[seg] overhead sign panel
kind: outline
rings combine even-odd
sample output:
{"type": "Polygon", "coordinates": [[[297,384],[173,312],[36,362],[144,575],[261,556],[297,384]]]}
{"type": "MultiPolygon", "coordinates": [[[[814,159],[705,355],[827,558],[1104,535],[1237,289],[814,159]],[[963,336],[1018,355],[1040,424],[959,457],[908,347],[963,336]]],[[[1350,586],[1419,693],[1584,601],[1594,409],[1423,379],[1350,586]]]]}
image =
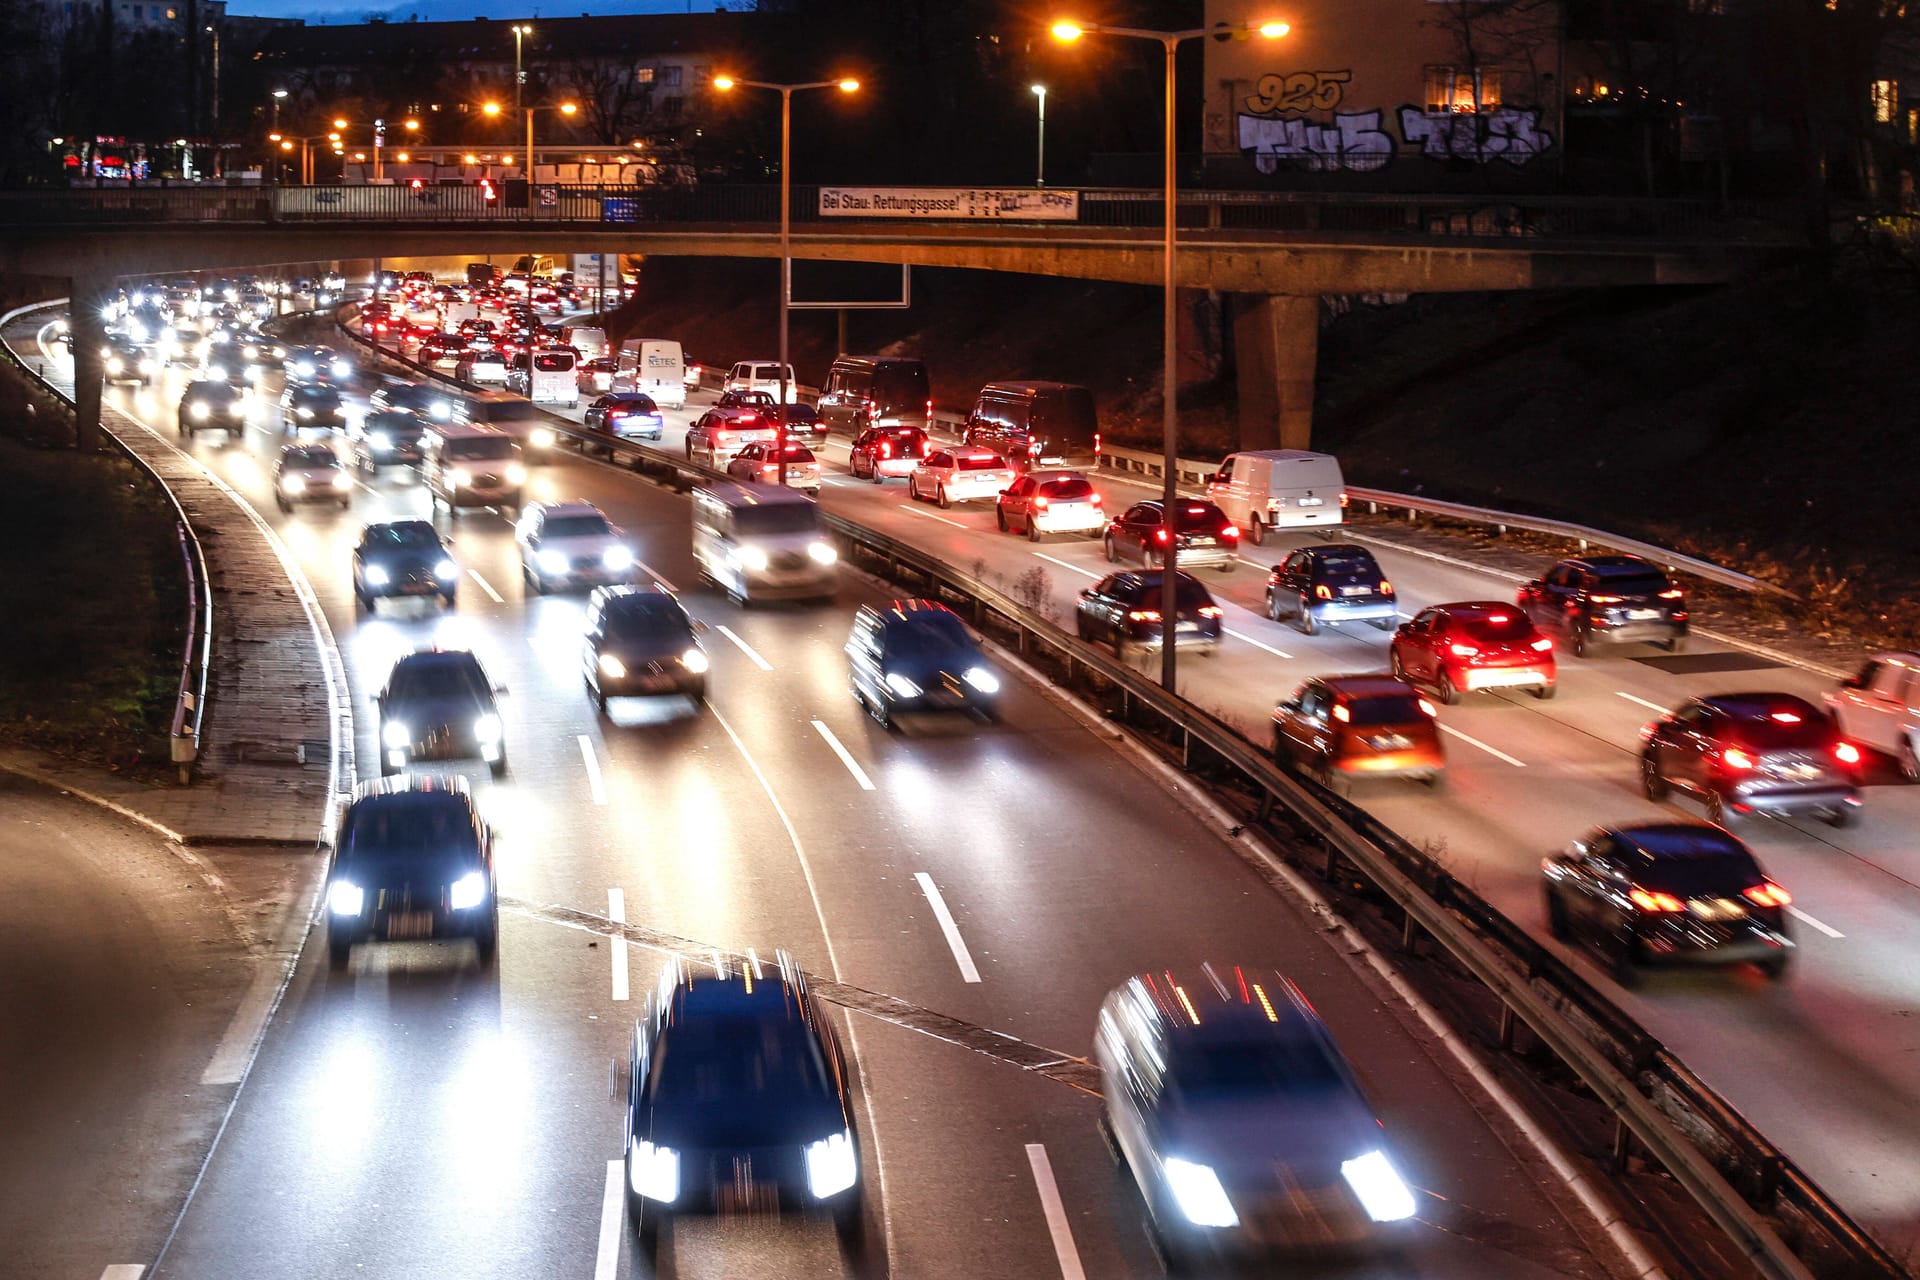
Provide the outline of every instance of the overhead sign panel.
{"type": "Polygon", "coordinates": [[[1078,219],[1078,191],[1058,191],[1039,188],[930,188],[822,187],[819,191],[819,214],[823,217],[869,217],[936,220],[940,219],[1074,221],[1078,219]]]}

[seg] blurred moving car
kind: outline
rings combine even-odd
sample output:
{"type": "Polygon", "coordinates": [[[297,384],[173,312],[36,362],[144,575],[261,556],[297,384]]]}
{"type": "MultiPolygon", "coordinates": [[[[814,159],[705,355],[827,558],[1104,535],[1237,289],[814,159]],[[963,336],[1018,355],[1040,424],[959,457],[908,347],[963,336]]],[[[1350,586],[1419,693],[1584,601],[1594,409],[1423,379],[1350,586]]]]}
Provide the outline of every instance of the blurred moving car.
{"type": "MultiPolygon", "coordinates": [[[[1146,569],[1112,574],[1080,594],[1076,610],[1076,632],[1082,640],[1108,642],[1123,661],[1139,650],[1158,650],[1164,646],[1163,604],[1164,570],[1146,569]]],[[[1204,657],[1216,654],[1222,638],[1222,612],[1202,583],[1184,572],[1176,571],[1176,648],[1198,650],[1204,657]]]]}
{"type": "Polygon", "coordinates": [[[679,1214],[830,1214],[844,1249],[857,1255],[864,1245],[864,1215],[853,1072],[834,1030],[796,965],[782,952],[772,968],[752,954],[738,962],[716,952],[714,966],[696,969],[675,958],[636,1024],[630,1052],[624,1145],[627,1219],[643,1259],[652,1261],[663,1225],[679,1214]]]}
{"type": "Polygon", "coordinates": [[[1319,627],[1363,620],[1384,631],[1394,630],[1399,613],[1394,589],[1368,548],[1349,544],[1326,544],[1302,548],[1289,554],[1268,576],[1265,593],[1266,612],[1275,622],[1290,613],[1303,634],[1314,635],[1319,627]]]}
{"type": "Polygon", "coordinates": [[[374,390],[369,397],[370,411],[390,409],[405,410],[432,422],[447,422],[452,420],[454,408],[454,396],[442,388],[429,384],[394,381],[386,383],[374,390]]]}
{"type": "Polygon", "coordinates": [[[1397,629],[1389,649],[1392,674],[1434,693],[1441,703],[1454,705],[1461,693],[1497,688],[1528,688],[1537,698],[1552,699],[1557,689],[1557,668],[1552,645],[1514,605],[1483,601],[1444,604],[1425,609],[1397,629]]]}
{"type": "Polygon", "coordinates": [[[161,372],[161,363],[157,358],[124,339],[110,339],[102,349],[102,378],[107,383],[135,383],[144,387],[150,385],[153,378],[161,372]]]}
{"type": "Polygon", "coordinates": [[[1640,966],[1666,962],[1705,964],[1753,963],[1770,979],[1784,975],[1794,948],[1786,916],[1792,894],[1768,878],[1746,846],[1724,828],[1700,823],[1656,822],[1596,829],[1543,863],[1548,929],[1555,939],[1578,940],[1608,959],[1612,976],[1623,986],[1635,985],[1640,966]]]}
{"type": "Polygon", "coordinates": [[[353,477],[329,444],[291,444],[281,449],[272,475],[277,506],[284,512],[290,512],[296,503],[317,502],[336,502],[344,510],[350,505],[353,477]]]}
{"type": "Polygon", "coordinates": [[[813,498],[781,486],[748,485],[728,480],[698,485],[692,492],[692,550],[702,578],[711,581],[742,606],[763,599],[832,599],[837,589],[839,555],[825,528],[820,507],[813,498]]]}
{"type": "Polygon", "coordinates": [[[635,392],[619,392],[602,395],[592,402],[585,411],[584,425],[588,431],[599,431],[620,438],[643,438],[658,441],[663,437],[664,415],[650,396],[635,392]]]}
{"type": "Polygon", "coordinates": [[[718,406],[705,412],[687,431],[684,446],[687,459],[719,467],[748,444],[774,442],[779,433],[770,416],[773,409],[756,405],[718,406]]]}
{"type": "Polygon", "coordinates": [[[636,564],[635,553],[597,507],[587,502],[539,502],[528,504],[515,527],[515,539],[519,549],[524,580],[536,595],[570,585],[624,583],[632,577],[636,564]]]}
{"type": "Polygon", "coordinates": [[[1817,707],[1791,694],[1762,692],[1721,694],[1695,698],[1642,730],[1641,773],[1643,789],[1650,800],[1660,801],[1675,787],[1703,800],[1709,821],[1727,827],[1737,815],[1759,813],[1783,816],[1812,812],[1839,828],[1850,824],[1862,803],[1858,779],[1864,752],[1844,737],[1817,707]]]}
{"type": "Polygon", "coordinates": [[[380,598],[438,596],[446,608],[456,605],[460,570],[444,538],[424,519],[366,524],[353,554],[352,577],[355,599],[360,608],[372,611],[380,598]]]}
{"type": "Polygon", "coordinates": [[[463,781],[425,776],[362,783],[341,820],[326,881],[328,956],[332,970],[347,968],[353,945],[371,942],[466,937],[473,940],[480,965],[491,965],[497,949],[498,923],[492,832],[478,814],[463,781]]]}
{"type": "Polygon", "coordinates": [[[475,349],[471,347],[461,353],[454,367],[454,375],[457,380],[475,385],[504,387],[508,381],[508,358],[499,351],[490,349],[475,349]]]}
{"type": "Polygon", "coordinates": [[[1314,677],[1274,708],[1274,756],[1278,763],[1312,771],[1328,784],[1336,777],[1410,777],[1438,787],[1445,769],[1444,751],[1438,730],[1436,709],[1407,682],[1384,674],[1314,677]]]}
{"type": "Polygon", "coordinates": [[[817,494],[821,487],[821,464],[809,448],[799,442],[789,442],[784,449],[773,443],[748,444],[733,456],[726,466],[727,474],[737,480],[754,483],[780,484],[782,475],[782,455],[784,451],[786,487],[817,494]]]}
{"type": "Polygon", "coordinates": [[[950,508],[954,503],[988,499],[997,501],[999,494],[1013,483],[1016,474],[1003,456],[983,448],[956,446],[931,450],[908,475],[908,494],[911,499],[935,501],[942,509],[950,508]]]}
{"type": "Polygon", "coordinates": [[[664,590],[615,586],[598,588],[589,597],[582,660],[584,682],[599,711],[606,712],[609,697],[680,694],[699,705],[705,704],[709,660],[697,637],[706,627],[690,617],[676,596],[664,590]]]}
{"type": "Polygon", "coordinates": [[[417,465],[425,455],[422,442],[427,425],[417,416],[404,410],[387,409],[372,411],[359,420],[349,420],[347,433],[354,465],[367,474],[375,474],[382,465],[417,465]]]}
{"type": "Polygon", "coordinates": [[[933,449],[924,429],[907,426],[875,426],[862,431],[852,442],[849,453],[849,473],[856,478],[866,478],[879,485],[888,477],[906,478],[933,449]]]}
{"type": "Polygon", "coordinates": [[[854,697],[881,726],[892,727],[899,713],[918,711],[962,711],[991,722],[998,719],[999,678],[956,613],[939,602],[922,599],[895,600],[885,611],[864,605],[857,611],[846,649],[850,663],[850,683],[854,697]]]}
{"type": "Polygon", "coordinates": [[[475,656],[470,651],[433,649],[416,652],[398,660],[376,700],[382,775],[389,775],[419,761],[479,758],[488,764],[495,779],[507,772],[507,758],[495,694],[506,690],[492,684],[475,656]]]}
{"type": "Polygon", "coordinates": [[[350,380],[353,374],[353,365],[348,357],[324,345],[290,350],[284,360],[284,370],[289,384],[304,384],[318,382],[342,382],[350,380]]]}
{"type": "Polygon", "coordinates": [[[280,415],[283,432],[297,432],[311,429],[332,431],[344,428],[348,422],[345,404],[339,392],[329,384],[289,385],[283,393],[280,404],[280,415]]]}
{"type": "Polygon", "coordinates": [[[1092,538],[1101,538],[1107,526],[1102,497],[1081,473],[1065,470],[1031,470],[1021,475],[997,497],[996,522],[1001,532],[1024,532],[1033,543],[1053,533],[1080,533],[1092,538]]]}
{"type": "Polygon", "coordinates": [[[1854,741],[1894,760],[1907,781],[1920,781],[1920,652],[1890,652],[1879,654],[1866,662],[1858,673],[1824,696],[1841,732],[1854,741]]]}
{"type": "Polygon", "coordinates": [[[1172,552],[1181,567],[1213,567],[1229,573],[1237,566],[1239,531],[1212,502],[1185,499],[1178,503],[1172,530],[1168,529],[1160,500],[1136,503],[1110,522],[1102,539],[1106,558],[1111,562],[1133,561],[1143,565],[1164,566],[1172,552]]]}
{"type": "Polygon", "coordinates": [[[224,382],[197,380],[189,384],[180,401],[178,419],[179,432],[191,438],[203,429],[216,428],[226,431],[230,437],[243,434],[246,428],[247,395],[243,389],[224,382]]]}
{"type": "Polygon", "coordinates": [[[1105,1106],[1101,1127],[1142,1193],[1149,1225],[1171,1272],[1182,1272],[1201,1261],[1253,1254],[1397,1245],[1418,1204],[1398,1170],[1380,1122],[1333,1037],[1299,989],[1277,971],[1207,964],[1183,975],[1172,970],[1135,976],[1105,998],[1098,1017],[1094,1049],[1105,1106]]]}
{"type": "Polygon", "coordinates": [[[1658,566],[1637,556],[1613,555],[1573,558],[1560,561],[1541,578],[1528,581],[1518,591],[1517,603],[1538,627],[1564,636],[1574,657],[1585,657],[1597,642],[1611,640],[1631,641],[1648,640],[1663,643],[1671,653],[1683,649],[1690,626],[1684,591],[1658,566]]]}
{"type": "Polygon", "coordinates": [[[584,360],[576,367],[576,379],[579,390],[584,394],[601,394],[610,391],[618,365],[617,359],[602,356],[584,360]]]}

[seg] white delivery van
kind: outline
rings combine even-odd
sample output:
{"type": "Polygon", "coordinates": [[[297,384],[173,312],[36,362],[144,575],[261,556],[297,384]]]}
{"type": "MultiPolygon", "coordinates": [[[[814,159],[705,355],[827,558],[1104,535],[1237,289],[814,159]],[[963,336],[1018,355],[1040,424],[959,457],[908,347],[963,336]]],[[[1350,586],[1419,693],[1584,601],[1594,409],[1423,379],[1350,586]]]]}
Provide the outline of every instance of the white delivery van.
{"type": "Polygon", "coordinates": [[[574,347],[583,362],[603,358],[610,354],[608,339],[603,328],[596,326],[574,325],[563,325],[560,330],[560,340],[563,345],[574,347]]]}
{"type": "Polygon", "coordinates": [[[571,407],[577,406],[579,399],[577,372],[578,359],[571,350],[547,348],[531,352],[526,378],[527,386],[525,393],[528,399],[537,404],[561,404],[571,407]]]}
{"type": "Polygon", "coordinates": [[[692,492],[692,549],[701,575],[719,585],[732,599],[744,603],[759,599],[832,599],[837,587],[837,551],[827,537],[817,502],[790,487],[722,481],[696,487],[692,492]]]}
{"type": "Polygon", "coordinates": [[[453,301],[440,311],[439,326],[442,331],[448,333],[457,332],[463,321],[480,319],[481,314],[479,306],[472,302],[453,301]]]}
{"type": "Polygon", "coordinates": [[[679,341],[665,339],[631,338],[621,344],[613,386],[613,391],[631,391],[648,395],[661,408],[683,408],[686,401],[683,352],[679,341]]]}
{"type": "Polygon", "coordinates": [[[1263,450],[1230,454],[1207,484],[1207,496],[1237,525],[1247,531],[1250,541],[1259,545],[1268,529],[1342,524],[1347,498],[1339,462],[1332,455],[1300,450],[1263,450]]]}

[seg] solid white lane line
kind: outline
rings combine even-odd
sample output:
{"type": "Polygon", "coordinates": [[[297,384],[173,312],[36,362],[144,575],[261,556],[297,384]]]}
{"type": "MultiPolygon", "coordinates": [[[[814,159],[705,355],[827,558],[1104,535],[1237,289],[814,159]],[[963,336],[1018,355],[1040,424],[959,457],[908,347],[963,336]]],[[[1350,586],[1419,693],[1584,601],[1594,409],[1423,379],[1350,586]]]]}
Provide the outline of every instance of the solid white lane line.
{"type": "Polygon", "coordinates": [[[244,1076],[255,1046],[274,1007],[285,975],[281,970],[269,965],[261,965],[258,969],[242,1001],[202,1075],[201,1082],[208,1085],[236,1085],[244,1076]]]}
{"type": "Polygon", "coordinates": [[[868,791],[876,790],[875,784],[827,725],[816,718],[811,723],[848,770],[861,788],[868,791]]]}
{"type": "Polygon", "coordinates": [[[1225,634],[1250,644],[1269,653],[1284,659],[1291,659],[1292,655],[1263,642],[1251,636],[1230,628],[1225,628],[1225,634]]]}
{"type": "MultiPolygon", "coordinates": [[[[612,999],[616,1001],[627,1001],[630,996],[629,984],[628,951],[629,943],[622,933],[610,939],[612,962],[612,999]]],[[[614,886],[608,890],[610,920],[617,923],[625,923],[623,890],[614,886]]]]}
{"type": "Polygon", "coordinates": [[[140,1280],[146,1269],[144,1264],[115,1264],[105,1267],[100,1280],[140,1280]]]}
{"type": "Polygon", "coordinates": [[[1664,715],[1670,709],[1659,704],[1623,691],[1616,691],[1616,696],[1664,715]]]}
{"type": "Polygon", "coordinates": [[[489,582],[481,575],[477,569],[469,568],[467,573],[495,603],[506,604],[505,600],[489,582]]]}
{"type": "Polygon", "coordinates": [[[580,734],[578,740],[586,771],[593,801],[597,805],[605,805],[607,800],[597,756],[589,735],[580,734]]]}
{"type": "Polygon", "coordinates": [[[609,1160],[604,1186],[602,1210],[594,1276],[596,1280],[617,1280],[624,1208],[624,1160],[609,1160]]]}
{"type": "Polygon", "coordinates": [[[1032,552],[1036,557],[1093,580],[1098,581],[1102,575],[1041,552],[1032,552]]]}
{"type": "Polygon", "coordinates": [[[634,564],[645,572],[657,582],[661,587],[670,592],[678,593],[679,588],[667,579],[655,569],[645,562],[636,558],[634,564]]]}
{"type": "Polygon", "coordinates": [[[954,919],[937,887],[927,873],[917,872],[915,876],[933,911],[958,965],[964,980],[969,983],[979,983],[981,979],[954,919]]]}
{"type": "Polygon", "coordinates": [[[1788,910],[1792,916],[1831,938],[1838,939],[1844,938],[1846,935],[1796,907],[1789,905],[1788,910]]]}
{"type": "Polygon", "coordinates": [[[1441,723],[1439,727],[1443,732],[1459,739],[1515,767],[1526,767],[1526,763],[1458,730],[1441,723]]]}
{"type": "Polygon", "coordinates": [[[944,523],[957,528],[965,529],[971,527],[935,513],[924,510],[915,505],[908,503],[898,504],[900,509],[917,515],[944,523]]]}
{"type": "Polygon", "coordinates": [[[720,623],[715,629],[738,648],[762,671],[772,671],[772,665],[729,627],[720,623]]]}
{"type": "Polygon", "coordinates": [[[1085,1280],[1085,1274],[1051,1167],[1047,1152],[1043,1144],[1031,1143],[1025,1146],[1063,1280],[1085,1280]]]}

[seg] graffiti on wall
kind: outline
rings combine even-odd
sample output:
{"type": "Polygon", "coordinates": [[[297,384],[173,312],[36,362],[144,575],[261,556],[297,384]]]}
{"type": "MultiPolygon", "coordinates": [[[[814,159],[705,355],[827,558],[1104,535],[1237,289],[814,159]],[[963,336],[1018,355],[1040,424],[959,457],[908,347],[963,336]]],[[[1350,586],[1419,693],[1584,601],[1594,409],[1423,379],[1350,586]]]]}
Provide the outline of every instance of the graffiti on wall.
{"type": "Polygon", "coordinates": [[[1359,171],[1379,169],[1391,161],[1396,143],[1383,127],[1383,111],[1336,114],[1328,125],[1297,119],[1279,119],[1242,113],[1238,118],[1238,147],[1251,155],[1258,172],[1272,174],[1283,166],[1317,172],[1338,170],[1359,171]]]}
{"type": "Polygon", "coordinates": [[[1266,74],[1258,81],[1255,93],[1245,99],[1246,110],[1252,114],[1266,116],[1305,112],[1312,110],[1329,111],[1339,106],[1352,75],[1350,70],[1266,74]]]}
{"type": "Polygon", "coordinates": [[[1541,128],[1538,110],[1501,107],[1486,111],[1431,115],[1413,104],[1398,108],[1399,141],[1387,129],[1384,110],[1338,112],[1352,77],[1352,70],[1275,72],[1261,76],[1237,117],[1237,145],[1261,173],[1271,174],[1283,168],[1313,171],[1372,171],[1390,164],[1402,142],[1430,159],[1484,163],[1496,161],[1519,167],[1548,152],[1553,146],[1552,134],[1541,128]],[[1333,112],[1324,120],[1304,119],[1308,112],[1333,112]]]}
{"type": "Polygon", "coordinates": [[[1433,116],[1414,106],[1402,106],[1399,112],[1401,133],[1409,145],[1418,145],[1428,158],[1474,161],[1499,161],[1521,167],[1552,148],[1552,135],[1539,127],[1539,111],[1501,107],[1489,111],[1433,116]]]}

